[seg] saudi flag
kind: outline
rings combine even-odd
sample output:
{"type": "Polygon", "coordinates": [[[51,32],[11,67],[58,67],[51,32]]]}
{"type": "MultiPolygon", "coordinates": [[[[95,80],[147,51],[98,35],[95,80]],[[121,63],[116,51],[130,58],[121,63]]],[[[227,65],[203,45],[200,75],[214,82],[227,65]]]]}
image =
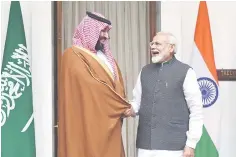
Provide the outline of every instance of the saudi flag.
{"type": "Polygon", "coordinates": [[[20,3],[16,1],[11,2],[10,12],[6,38],[1,72],[1,128],[1,157],[35,157],[35,142],[34,125],[33,114],[32,91],[32,87],[30,65],[26,44],[25,34],[20,5],[20,3]]]}
{"type": "Polygon", "coordinates": [[[219,142],[220,128],[221,106],[219,102],[219,96],[218,81],[215,63],[214,58],[214,53],[213,49],[212,38],[210,28],[210,23],[208,15],[207,5],[206,2],[201,1],[199,6],[199,10],[196,24],[194,40],[194,44],[193,55],[191,65],[196,72],[198,78],[198,82],[201,90],[204,114],[204,124],[202,137],[197,145],[195,152],[195,157],[218,157],[219,142]]]}

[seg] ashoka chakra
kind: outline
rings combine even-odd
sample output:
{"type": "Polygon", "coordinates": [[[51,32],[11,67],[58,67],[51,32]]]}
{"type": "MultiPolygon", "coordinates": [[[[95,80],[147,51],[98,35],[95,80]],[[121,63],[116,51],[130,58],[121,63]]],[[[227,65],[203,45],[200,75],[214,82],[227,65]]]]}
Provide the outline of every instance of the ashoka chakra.
{"type": "Polygon", "coordinates": [[[216,83],[211,79],[206,77],[202,77],[198,79],[198,84],[199,84],[202,95],[202,96],[203,107],[208,107],[214,104],[216,101],[218,97],[218,87],[216,83]]]}

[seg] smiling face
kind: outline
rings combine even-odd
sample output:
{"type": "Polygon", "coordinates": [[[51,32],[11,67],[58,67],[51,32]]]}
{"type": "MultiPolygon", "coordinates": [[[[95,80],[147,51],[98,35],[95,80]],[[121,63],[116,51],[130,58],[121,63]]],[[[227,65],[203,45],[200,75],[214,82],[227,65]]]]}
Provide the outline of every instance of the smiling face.
{"type": "Polygon", "coordinates": [[[109,34],[109,28],[107,27],[100,32],[99,41],[102,43],[109,39],[110,39],[108,32],[109,34]]]}
{"type": "Polygon", "coordinates": [[[153,40],[150,44],[152,58],[152,62],[155,63],[161,63],[167,61],[171,59],[174,53],[174,47],[175,45],[170,43],[169,36],[170,35],[166,34],[162,33],[163,34],[158,34],[155,36],[154,36],[153,40]]]}
{"type": "Polygon", "coordinates": [[[99,38],[95,47],[95,50],[99,51],[97,50],[99,50],[103,51],[104,47],[104,43],[108,40],[110,39],[109,34],[109,28],[107,27],[101,31],[99,37],[99,38]]]}

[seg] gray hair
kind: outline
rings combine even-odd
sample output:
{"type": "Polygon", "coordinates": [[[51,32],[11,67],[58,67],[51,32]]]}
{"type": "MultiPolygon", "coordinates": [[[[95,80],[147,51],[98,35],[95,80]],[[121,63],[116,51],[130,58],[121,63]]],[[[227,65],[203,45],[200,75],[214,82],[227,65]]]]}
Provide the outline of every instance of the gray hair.
{"type": "Polygon", "coordinates": [[[171,33],[162,31],[155,34],[158,35],[164,35],[168,37],[168,43],[174,45],[174,53],[178,52],[177,51],[177,41],[176,37],[171,33]]]}

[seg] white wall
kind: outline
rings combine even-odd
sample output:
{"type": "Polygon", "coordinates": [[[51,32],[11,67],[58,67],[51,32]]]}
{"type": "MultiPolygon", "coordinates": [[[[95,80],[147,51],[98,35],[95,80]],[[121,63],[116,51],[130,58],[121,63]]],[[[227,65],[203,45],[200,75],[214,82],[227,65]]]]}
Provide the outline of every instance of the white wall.
{"type": "MultiPolygon", "coordinates": [[[[215,60],[217,69],[225,68],[226,69],[236,69],[236,39],[235,41],[236,33],[236,2],[215,2],[207,1],[208,9],[211,25],[211,29],[213,41],[214,50],[215,54],[215,60]]],[[[175,2],[162,2],[161,7],[162,11],[161,12],[161,29],[163,30],[172,32],[179,40],[179,45],[178,56],[183,62],[189,63],[190,55],[192,51],[194,36],[195,27],[198,10],[198,6],[199,2],[175,2]]],[[[220,90],[222,101],[223,109],[221,125],[222,133],[220,138],[221,142],[220,157],[230,157],[235,155],[236,127],[235,121],[236,117],[235,110],[236,112],[236,81],[232,82],[226,81],[228,82],[219,81],[220,90]]]]}
{"type": "MultiPolygon", "coordinates": [[[[48,1],[49,2],[24,2],[20,1],[23,17],[23,19],[26,36],[28,50],[31,62],[32,75],[33,93],[33,99],[35,115],[36,144],[36,149],[37,157],[52,157],[53,153],[53,140],[52,136],[53,130],[52,131],[53,121],[52,116],[53,110],[53,49],[52,40],[53,34],[52,25],[53,21],[52,16],[52,3],[48,1]]],[[[3,53],[6,35],[9,12],[10,6],[10,2],[4,1],[6,2],[1,2],[1,54],[3,53]]]]}

